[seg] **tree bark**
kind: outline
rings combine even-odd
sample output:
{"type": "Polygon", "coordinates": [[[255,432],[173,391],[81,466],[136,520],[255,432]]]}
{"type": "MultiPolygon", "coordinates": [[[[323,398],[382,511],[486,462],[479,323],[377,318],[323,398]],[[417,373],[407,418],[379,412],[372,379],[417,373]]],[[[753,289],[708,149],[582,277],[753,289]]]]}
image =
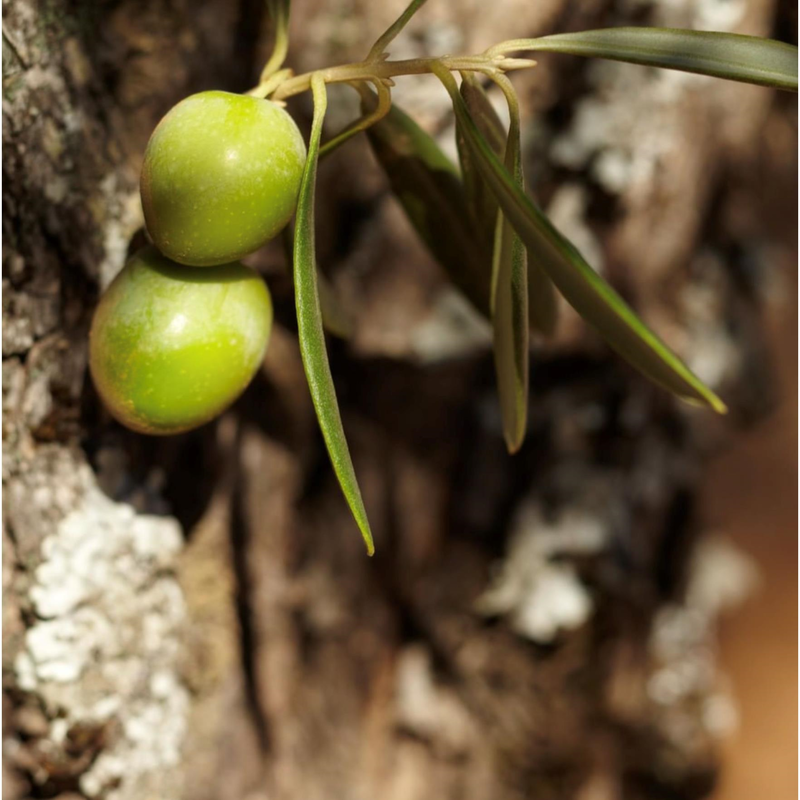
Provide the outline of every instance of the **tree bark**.
{"type": "MultiPolygon", "coordinates": [[[[156,121],[179,98],[204,88],[247,89],[269,54],[268,26],[260,2],[157,0],[103,4],[9,0],[4,9],[3,381],[5,797],[230,800],[278,798],[700,798],[712,790],[718,766],[716,747],[732,708],[714,659],[715,617],[749,582],[747,563],[704,533],[694,507],[703,466],[734,428],[765,413],[773,399],[759,320],[791,254],[792,231],[782,223],[795,192],[796,107],[765,89],[552,56],[517,81],[526,115],[526,167],[530,184],[561,228],[732,407],[732,424],[677,404],[612,357],[566,308],[556,341],[534,345],[529,436],[518,456],[505,454],[486,328],[452,292],[403,217],[361,138],[321,166],[318,206],[319,257],[339,293],[359,311],[353,341],[328,343],[344,421],[376,538],[377,556],[368,560],[327,461],[300,363],[290,278],[277,245],[249,260],[268,278],[277,319],[263,369],[241,400],[217,423],[170,440],[127,433],[103,412],[86,372],[87,327],[100,292],[144,239],[137,183],[143,148],[156,121]],[[721,563],[735,579],[720,585],[721,563]]],[[[751,0],[738,16],[711,20],[706,4],[507,0],[493,9],[466,1],[429,4],[395,46],[397,56],[483,49],[501,39],[614,24],[694,25],[770,36],[791,11],[766,0],[751,0]]],[[[290,64],[298,71],[359,58],[405,3],[294,1],[290,64]]],[[[398,81],[395,100],[453,146],[446,97],[433,80],[398,81]]],[[[356,114],[354,98],[332,89],[329,133],[356,114]]],[[[310,101],[298,97],[289,108],[307,130],[310,101]]]]}

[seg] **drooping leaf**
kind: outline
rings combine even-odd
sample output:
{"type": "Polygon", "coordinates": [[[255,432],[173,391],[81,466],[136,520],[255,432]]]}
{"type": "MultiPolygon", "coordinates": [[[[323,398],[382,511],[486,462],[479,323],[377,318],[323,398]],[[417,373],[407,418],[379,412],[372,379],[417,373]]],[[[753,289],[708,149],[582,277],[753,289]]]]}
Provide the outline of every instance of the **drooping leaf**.
{"type": "Polygon", "coordinates": [[[460,91],[465,104],[476,126],[494,152],[499,155],[505,152],[507,141],[507,135],[506,128],[476,74],[472,72],[463,72],[460,91]]]}
{"type": "Polygon", "coordinates": [[[726,410],[724,404],[638,317],[607,282],[588,265],[575,247],[557,231],[544,214],[518,186],[473,123],[452,76],[445,68],[435,65],[433,69],[450,93],[456,115],[463,128],[475,159],[496,194],[500,206],[520,236],[559,290],[584,319],[595,327],[611,346],[650,379],[687,401],[704,404],[721,413],[726,410]]]}
{"type": "Polygon", "coordinates": [[[533,50],[541,52],[561,52],[581,56],[595,57],[703,74],[732,80],[794,91],[798,89],[798,48],[776,40],[738,34],[663,28],[620,27],[552,35],[540,38],[504,43],[503,50],[533,50]]]}
{"type": "MultiPolygon", "coordinates": [[[[491,236],[493,242],[495,232],[498,206],[495,195],[474,162],[460,126],[457,121],[456,130],[458,148],[467,199],[483,237],[491,236]]],[[[487,94],[473,73],[464,73],[460,91],[473,122],[498,158],[503,158],[506,142],[505,128],[487,94]]],[[[536,262],[536,258],[529,252],[527,258],[528,315],[531,328],[546,336],[551,336],[555,330],[558,318],[558,304],[552,281],[536,262]]]]}
{"type": "Polygon", "coordinates": [[[393,191],[420,237],[446,271],[450,280],[485,317],[490,318],[491,257],[477,235],[466,201],[464,187],[456,167],[441,150],[435,140],[394,104],[388,115],[368,130],[367,135],[374,153],[386,173],[393,191]]]}
{"type": "MultiPolygon", "coordinates": [[[[456,123],[456,142],[467,201],[480,234],[489,252],[493,246],[498,208],[497,200],[474,161],[459,125],[456,123]]],[[[507,134],[504,126],[476,75],[470,72],[464,72],[462,78],[460,92],[473,120],[493,151],[499,158],[503,158],[507,134]]]]}
{"type": "MultiPolygon", "coordinates": [[[[491,301],[494,356],[504,435],[509,452],[516,452],[522,444],[526,431],[529,377],[529,360],[527,264],[525,247],[502,211],[498,209],[492,266],[492,290],[491,301]]],[[[518,107],[511,88],[514,102],[505,152],[505,165],[519,187],[523,185],[518,107]]]]}
{"type": "Polygon", "coordinates": [[[361,532],[370,555],[374,552],[372,535],[344,433],[327,355],[322,323],[315,256],[314,209],[316,175],[322,126],[327,104],[327,95],[324,81],[320,75],[315,75],[311,80],[314,103],[314,114],[306,164],[303,172],[297,205],[294,244],[294,278],[298,327],[301,354],[315,410],[334,469],[348,504],[361,532]]]}

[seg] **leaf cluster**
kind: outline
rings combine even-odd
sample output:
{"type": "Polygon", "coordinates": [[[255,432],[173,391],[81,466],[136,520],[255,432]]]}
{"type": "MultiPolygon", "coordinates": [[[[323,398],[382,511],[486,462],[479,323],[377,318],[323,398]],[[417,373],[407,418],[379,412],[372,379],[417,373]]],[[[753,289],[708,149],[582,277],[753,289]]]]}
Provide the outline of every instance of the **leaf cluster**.
{"type": "MultiPolygon", "coordinates": [[[[510,452],[519,448],[525,436],[529,389],[529,335],[551,336],[557,323],[557,294],[561,295],[609,345],[650,380],[688,402],[725,413],[725,405],[643,321],[547,217],[525,189],[520,146],[520,120],[517,96],[505,72],[536,63],[506,56],[517,51],[557,52],[680,70],[797,92],[797,48],[777,41],[725,33],[643,28],[615,28],[509,41],[490,48],[480,57],[409,62],[387,62],[386,48],[426,0],[415,0],[377,41],[362,64],[292,78],[293,92],[309,84],[314,98],[314,120],[296,213],[293,265],[301,353],[316,413],[336,474],[370,554],[375,547],[344,433],[327,356],[324,331],[326,317],[336,318],[334,301],[324,283],[322,301],[314,248],[314,197],[318,160],[364,129],[372,148],[412,224],[453,283],[492,324],[495,363],[505,439],[510,452]],[[435,73],[450,96],[455,117],[459,164],[453,164],[429,135],[390,100],[391,76],[403,71],[435,73]],[[320,140],[327,103],[326,81],[348,79],[361,94],[363,116],[323,147],[320,140]],[[480,81],[488,79],[499,86],[508,102],[510,125],[502,125],[480,81]],[[452,71],[461,72],[460,87],[452,71]]],[[[274,0],[280,53],[265,71],[270,91],[276,88],[273,78],[284,59],[289,0],[274,0]]]]}

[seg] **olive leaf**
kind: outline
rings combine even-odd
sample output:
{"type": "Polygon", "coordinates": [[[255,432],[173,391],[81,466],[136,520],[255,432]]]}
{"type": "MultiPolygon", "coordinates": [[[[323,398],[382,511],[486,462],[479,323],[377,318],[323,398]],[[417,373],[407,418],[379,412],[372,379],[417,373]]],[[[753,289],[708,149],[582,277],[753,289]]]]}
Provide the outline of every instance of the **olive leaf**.
{"type": "Polygon", "coordinates": [[[502,52],[517,50],[533,50],[543,52],[562,52],[574,55],[601,58],[703,74],[732,80],[794,91],[798,90],[798,47],[770,39],[729,33],[660,28],[632,27],[620,27],[563,34],[503,43],[502,52]]]}
{"type": "MultiPolygon", "coordinates": [[[[493,245],[498,209],[497,200],[474,162],[460,125],[456,123],[456,142],[467,201],[480,234],[490,252],[493,245]]],[[[505,151],[507,134],[504,126],[476,75],[470,72],[463,72],[460,90],[461,94],[473,120],[489,145],[498,157],[502,158],[505,151]]]]}
{"type": "Polygon", "coordinates": [[[472,120],[450,72],[439,65],[434,65],[432,70],[440,79],[450,94],[456,115],[464,131],[473,156],[496,195],[500,206],[528,248],[565,298],[587,322],[593,325],[612,347],[650,379],[687,401],[706,405],[723,414],[726,406],[638,317],[607,282],[588,265],[575,247],[557,231],[544,214],[518,186],[482,136],[472,120]]]}
{"type": "MultiPolygon", "coordinates": [[[[529,342],[527,264],[525,247],[502,211],[498,209],[492,264],[491,308],[492,314],[494,355],[504,434],[509,453],[517,452],[524,439],[526,428],[529,381],[529,342]]],[[[523,183],[521,156],[519,110],[513,90],[508,83],[510,89],[509,104],[511,119],[505,150],[505,166],[520,188],[523,183]]]]}
{"type": "MultiPolygon", "coordinates": [[[[376,158],[384,169],[394,193],[420,237],[447,273],[451,281],[485,317],[490,318],[491,260],[475,231],[457,168],[441,150],[433,138],[417,125],[414,120],[393,104],[388,114],[366,132],[376,158]]],[[[363,100],[366,111],[375,103],[374,93],[369,92],[363,100]]]]}
{"type": "Polygon", "coordinates": [[[327,104],[327,95],[324,79],[316,73],[311,80],[314,103],[314,111],[307,159],[302,176],[296,212],[296,229],[294,241],[294,278],[298,327],[301,355],[315,410],[335,472],[352,513],[366,543],[368,554],[373,555],[374,549],[372,535],[344,433],[327,355],[322,323],[315,256],[314,223],[314,206],[316,175],[322,126],[327,104]]]}
{"type": "MultiPolygon", "coordinates": [[[[456,123],[456,138],[467,200],[481,233],[489,241],[493,241],[497,215],[498,204],[495,196],[472,159],[460,125],[456,123]]],[[[472,73],[466,72],[462,74],[461,93],[471,117],[486,141],[498,158],[503,158],[506,142],[505,128],[489,98],[476,76],[472,73]]],[[[554,333],[558,318],[558,306],[556,294],[552,282],[529,251],[527,255],[528,314],[531,327],[547,337],[554,333]]]]}

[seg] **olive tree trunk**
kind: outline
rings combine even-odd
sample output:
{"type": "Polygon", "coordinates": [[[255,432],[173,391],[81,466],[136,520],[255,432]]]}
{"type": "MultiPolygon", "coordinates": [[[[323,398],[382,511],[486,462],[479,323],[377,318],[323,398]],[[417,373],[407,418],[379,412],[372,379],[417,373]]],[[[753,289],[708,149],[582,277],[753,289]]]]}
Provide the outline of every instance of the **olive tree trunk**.
{"type": "MultiPolygon", "coordinates": [[[[621,364],[565,308],[556,341],[534,346],[529,434],[520,454],[505,454],[486,327],[451,289],[404,219],[363,140],[353,141],[321,168],[318,204],[319,258],[343,299],[358,311],[353,339],[329,345],[346,430],[376,536],[377,556],[368,560],[327,461],[299,360],[290,276],[278,245],[252,257],[273,290],[277,321],[263,369],[241,401],[217,423],[170,440],[127,433],[104,413],[86,373],[86,334],[99,293],[144,239],[137,176],[148,135],[161,115],[184,95],[207,88],[247,89],[269,54],[269,26],[260,1],[121,0],[114,3],[7,0],[3,26],[3,395],[4,797],[212,800],[684,798],[705,797],[716,779],[718,742],[734,713],[714,658],[715,615],[748,583],[747,565],[704,532],[693,509],[704,464],[732,428],[762,415],[773,397],[759,321],[790,250],[771,237],[793,187],[791,105],[762,89],[626,66],[551,57],[515,80],[523,98],[527,179],[557,224],[730,403],[732,423],[680,406],[621,364]]],[[[717,4],[506,0],[496,4],[431,1],[393,50],[398,56],[479,50],[501,39],[614,24],[693,26],[769,35],[791,8],[754,0],[722,15],[717,4]]],[[[297,72],[361,57],[404,2],[294,0],[291,63],[297,72]]],[[[394,98],[452,149],[447,97],[433,78],[399,80],[394,98]]],[[[357,113],[355,96],[332,88],[329,132],[357,113]]],[[[289,108],[307,131],[310,100],[298,97],[289,108]]]]}

